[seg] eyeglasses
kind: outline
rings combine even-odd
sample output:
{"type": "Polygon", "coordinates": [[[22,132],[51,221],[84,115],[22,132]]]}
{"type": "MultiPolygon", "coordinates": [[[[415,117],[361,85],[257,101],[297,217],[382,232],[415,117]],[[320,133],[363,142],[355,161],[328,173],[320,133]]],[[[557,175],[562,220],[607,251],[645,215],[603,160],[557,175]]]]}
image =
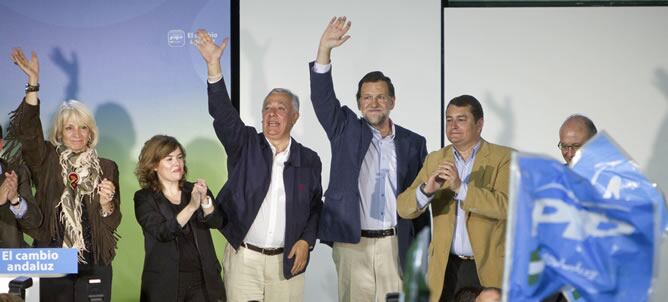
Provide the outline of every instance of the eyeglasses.
{"type": "Polygon", "coordinates": [[[557,145],[558,148],[562,151],[572,151],[574,152],[578,150],[583,146],[579,144],[572,144],[570,145],[559,142],[557,145]]]}

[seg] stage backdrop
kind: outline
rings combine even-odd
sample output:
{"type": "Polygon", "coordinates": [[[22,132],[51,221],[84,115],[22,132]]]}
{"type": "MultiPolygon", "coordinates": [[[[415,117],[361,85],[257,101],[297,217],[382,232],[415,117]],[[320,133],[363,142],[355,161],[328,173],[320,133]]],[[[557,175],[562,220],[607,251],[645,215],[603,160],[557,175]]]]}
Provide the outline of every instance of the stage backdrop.
{"type": "MultiPolygon", "coordinates": [[[[0,68],[2,76],[0,83],[0,124],[7,126],[9,112],[17,107],[22,98],[26,76],[10,62],[9,55],[12,47],[21,47],[29,54],[33,50],[37,52],[41,63],[40,92],[42,119],[47,128],[56,109],[64,99],[77,99],[87,104],[95,116],[101,135],[98,150],[101,156],[115,160],[120,170],[121,208],[123,219],[118,231],[121,238],[118,245],[118,254],[114,260],[113,301],[137,301],[144,255],[143,235],[134,215],[133,196],[139,186],[133,173],[139,152],[144,142],[154,134],[168,134],[176,137],[187,149],[188,179],[204,178],[216,194],[226,179],[226,160],[223,149],[215,136],[207,109],[206,82],[206,67],[195,47],[190,44],[196,28],[206,28],[219,41],[230,34],[229,0],[166,1],[162,0],[130,1],[85,1],[81,0],[51,1],[26,0],[22,1],[3,1],[0,5],[0,68]]],[[[225,242],[221,234],[213,231],[218,255],[222,257],[225,242]]],[[[230,79],[230,51],[225,54],[223,66],[225,79],[230,79]]]]}
{"type": "MultiPolygon", "coordinates": [[[[444,90],[446,100],[464,93],[473,94],[479,98],[486,112],[483,136],[489,140],[511,146],[522,151],[549,155],[563,160],[557,146],[559,128],[566,117],[576,112],[589,116],[600,129],[606,130],[636,162],[649,179],[657,183],[664,191],[668,190],[668,50],[666,35],[668,26],[668,7],[595,7],[553,8],[448,8],[444,10],[445,69],[444,90]]],[[[660,260],[655,266],[660,278],[655,284],[656,297],[666,297],[668,292],[668,242],[664,240],[660,260]]]]}

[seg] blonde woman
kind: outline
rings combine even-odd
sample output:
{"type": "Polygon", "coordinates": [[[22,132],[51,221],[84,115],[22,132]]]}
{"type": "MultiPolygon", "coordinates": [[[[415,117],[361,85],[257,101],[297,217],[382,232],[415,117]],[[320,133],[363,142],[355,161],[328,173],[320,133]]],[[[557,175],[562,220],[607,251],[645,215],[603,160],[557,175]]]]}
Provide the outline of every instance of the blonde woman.
{"type": "Polygon", "coordinates": [[[40,301],[88,301],[88,279],[101,279],[100,287],[105,301],[111,301],[112,267],[118,237],[115,231],[121,222],[120,197],[118,193],[118,167],[113,161],[98,157],[95,147],[99,136],[95,121],[89,110],[79,101],[67,101],[61,105],[53,121],[48,140],[44,140],[40,117],[39,84],[39,62],[35,51],[29,60],[20,49],[14,48],[10,59],[28,76],[25,97],[14,114],[11,121],[17,138],[22,143],[22,156],[29,168],[37,190],[35,196],[44,215],[44,221],[36,236],[34,246],[39,247],[64,247],[78,249],[78,273],[59,278],[41,278],[40,283],[40,301]]]}

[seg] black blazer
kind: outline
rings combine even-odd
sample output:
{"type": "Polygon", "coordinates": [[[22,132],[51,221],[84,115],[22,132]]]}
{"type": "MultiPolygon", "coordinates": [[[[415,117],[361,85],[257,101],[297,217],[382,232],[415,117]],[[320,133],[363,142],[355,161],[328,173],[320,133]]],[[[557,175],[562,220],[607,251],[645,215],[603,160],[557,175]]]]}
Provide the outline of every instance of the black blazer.
{"type": "MultiPolygon", "coordinates": [[[[145,240],[145,258],[142,276],[141,293],[140,301],[176,301],[178,287],[179,263],[179,251],[176,237],[182,230],[171,207],[169,202],[162,193],[147,189],[141,189],[135,193],[134,200],[136,218],[142,228],[145,240]]],[[[225,293],[221,276],[221,266],[217,259],[209,228],[218,228],[222,223],[222,218],[218,209],[204,219],[202,210],[200,208],[191,218],[188,223],[191,227],[201,262],[205,284],[206,292],[210,301],[225,301],[225,293]]],[[[181,202],[190,202],[193,183],[186,182],[182,190],[181,202]]],[[[211,191],[207,194],[212,196],[211,191]]]]}
{"type": "MultiPolygon", "coordinates": [[[[313,62],[309,64],[310,76],[311,100],[318,120],[324,129],[331,144],[332,154],[329,183],[325,196],[325,202],[321,216],[318,236],[324,243],[333,242],[359,243],[361,235],[360,208],[360,196],[358,180],[363,160],[371,143],[373,135],[366,121],[355,114],[350,108],[341,105],[334,92],[331,72],[320,74],[313,72],[313,62]]],[[[395,143],[397,162],[397,196],[411,185],[418,173],[427,154],[425,138],[400,126],[395,123],[395,143]]],[[[404,259],[411,241],[422,228],[429,226],[430,214],[426,212],[414,220],[407,220],[397,216],[397,231],[399,250],[399,258],[403,268],[404,259]]]]}
{"type": "Polygon", "coordinates": [[[21,219],[16,219],[14,214],[10,209],[10,200],[0,207],[0,248],[11,248],[30,247],[23,241],[23,232],[27,232],[30,236],[35,236],[35,233],[42,223],[42,214],[32,194],[30,176],[29,172],[26,166],[22,165],[15,169],[9,166],[4,160],[0,159],[0,165],[2,168],[2,173],[0,173],[0,185],[5,181],[5,172],[15,171],[18,177],[18,192],[21,197],[27,204],[27,211],[21,219]]]}
{"type": "MultiPolygon", "coordinates": [[[[227,154],[228,179],[216,198],[216,202],[222,209],[226,222],[220,230],[231,245],[238,249],[254,221],[270,185],[273,156],[271,148],[262,133],[258,133],[254,128],[245,125],[230,100],[223,79],[213,84],[208,85],[210,115],[214,118],[214,129],[227,154]]],[[[284,277],[288,279],[292,277],[291,270],[295,259],[288,259],[288,255],[293,245],[300,239],[307,241],[310,247],[315,246],[319,216],[322,207],[321,162],[318,154],[292,139],[289,158],[285,165],[283,173],[286,198],[286,221],[284,241],[283,268],[284,277]]]]}

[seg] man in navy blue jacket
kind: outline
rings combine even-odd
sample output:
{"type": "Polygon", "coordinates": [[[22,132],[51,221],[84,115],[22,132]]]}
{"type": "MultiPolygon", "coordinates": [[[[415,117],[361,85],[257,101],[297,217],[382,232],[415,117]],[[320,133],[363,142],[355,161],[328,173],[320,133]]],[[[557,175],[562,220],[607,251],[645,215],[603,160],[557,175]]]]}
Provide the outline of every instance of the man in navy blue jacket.
{"type": "Polygon", "coordinates": [[[318,233],[320,239],[325,242],[333,242],[333,257],[337,268],[339,301],[385,301],[386,294],[401,291],[401,264],[404,260],[407,248],[415,234],[429,223],[428,213],[413,221],[401,219],[396,213],[396,197],[411,184],[421,167],[426,154],[426,141],[423,137],[397,125],[388,117],[395,104],[394,86],[389,78],[379,71],[370,72],[359,81],[356,103],[364,118],[360,118],[349,108],[341,105],[334,93],[331,72],[330,57],[332,49],[341,45],[350,37],[346,34],[351,24],[344,18],[332,18],[321,38],[316,61],[310,64],[311,84],[311,98],[315,112],[331,143],[332,155],[330,177],[318,233]]]}
{"type": "Polygon", "coordinates": [[[231,103],[221,74],[220,59],[228,40],[217,46],[204,30],[199,30],[197,47],[208,65],[208,79],[209,111],[214,120],[214,129],[228,156],[228,180],[215,200],[222,209],[225,221],[220,230],[229,242],[224,259],[224,280],[228,301],[302,301],[304,290],[304,271],[308,263],[309,251],[315,244],[319,217],[322,206],[321,163],[316,153],[300,144],[290,137],[290,132],[299,117],[299,102],[297,96],[286,89],[273,89],[264,100],[262,111],[262,132],[258,134],[254,127],[246,126],[231,103]]]}

